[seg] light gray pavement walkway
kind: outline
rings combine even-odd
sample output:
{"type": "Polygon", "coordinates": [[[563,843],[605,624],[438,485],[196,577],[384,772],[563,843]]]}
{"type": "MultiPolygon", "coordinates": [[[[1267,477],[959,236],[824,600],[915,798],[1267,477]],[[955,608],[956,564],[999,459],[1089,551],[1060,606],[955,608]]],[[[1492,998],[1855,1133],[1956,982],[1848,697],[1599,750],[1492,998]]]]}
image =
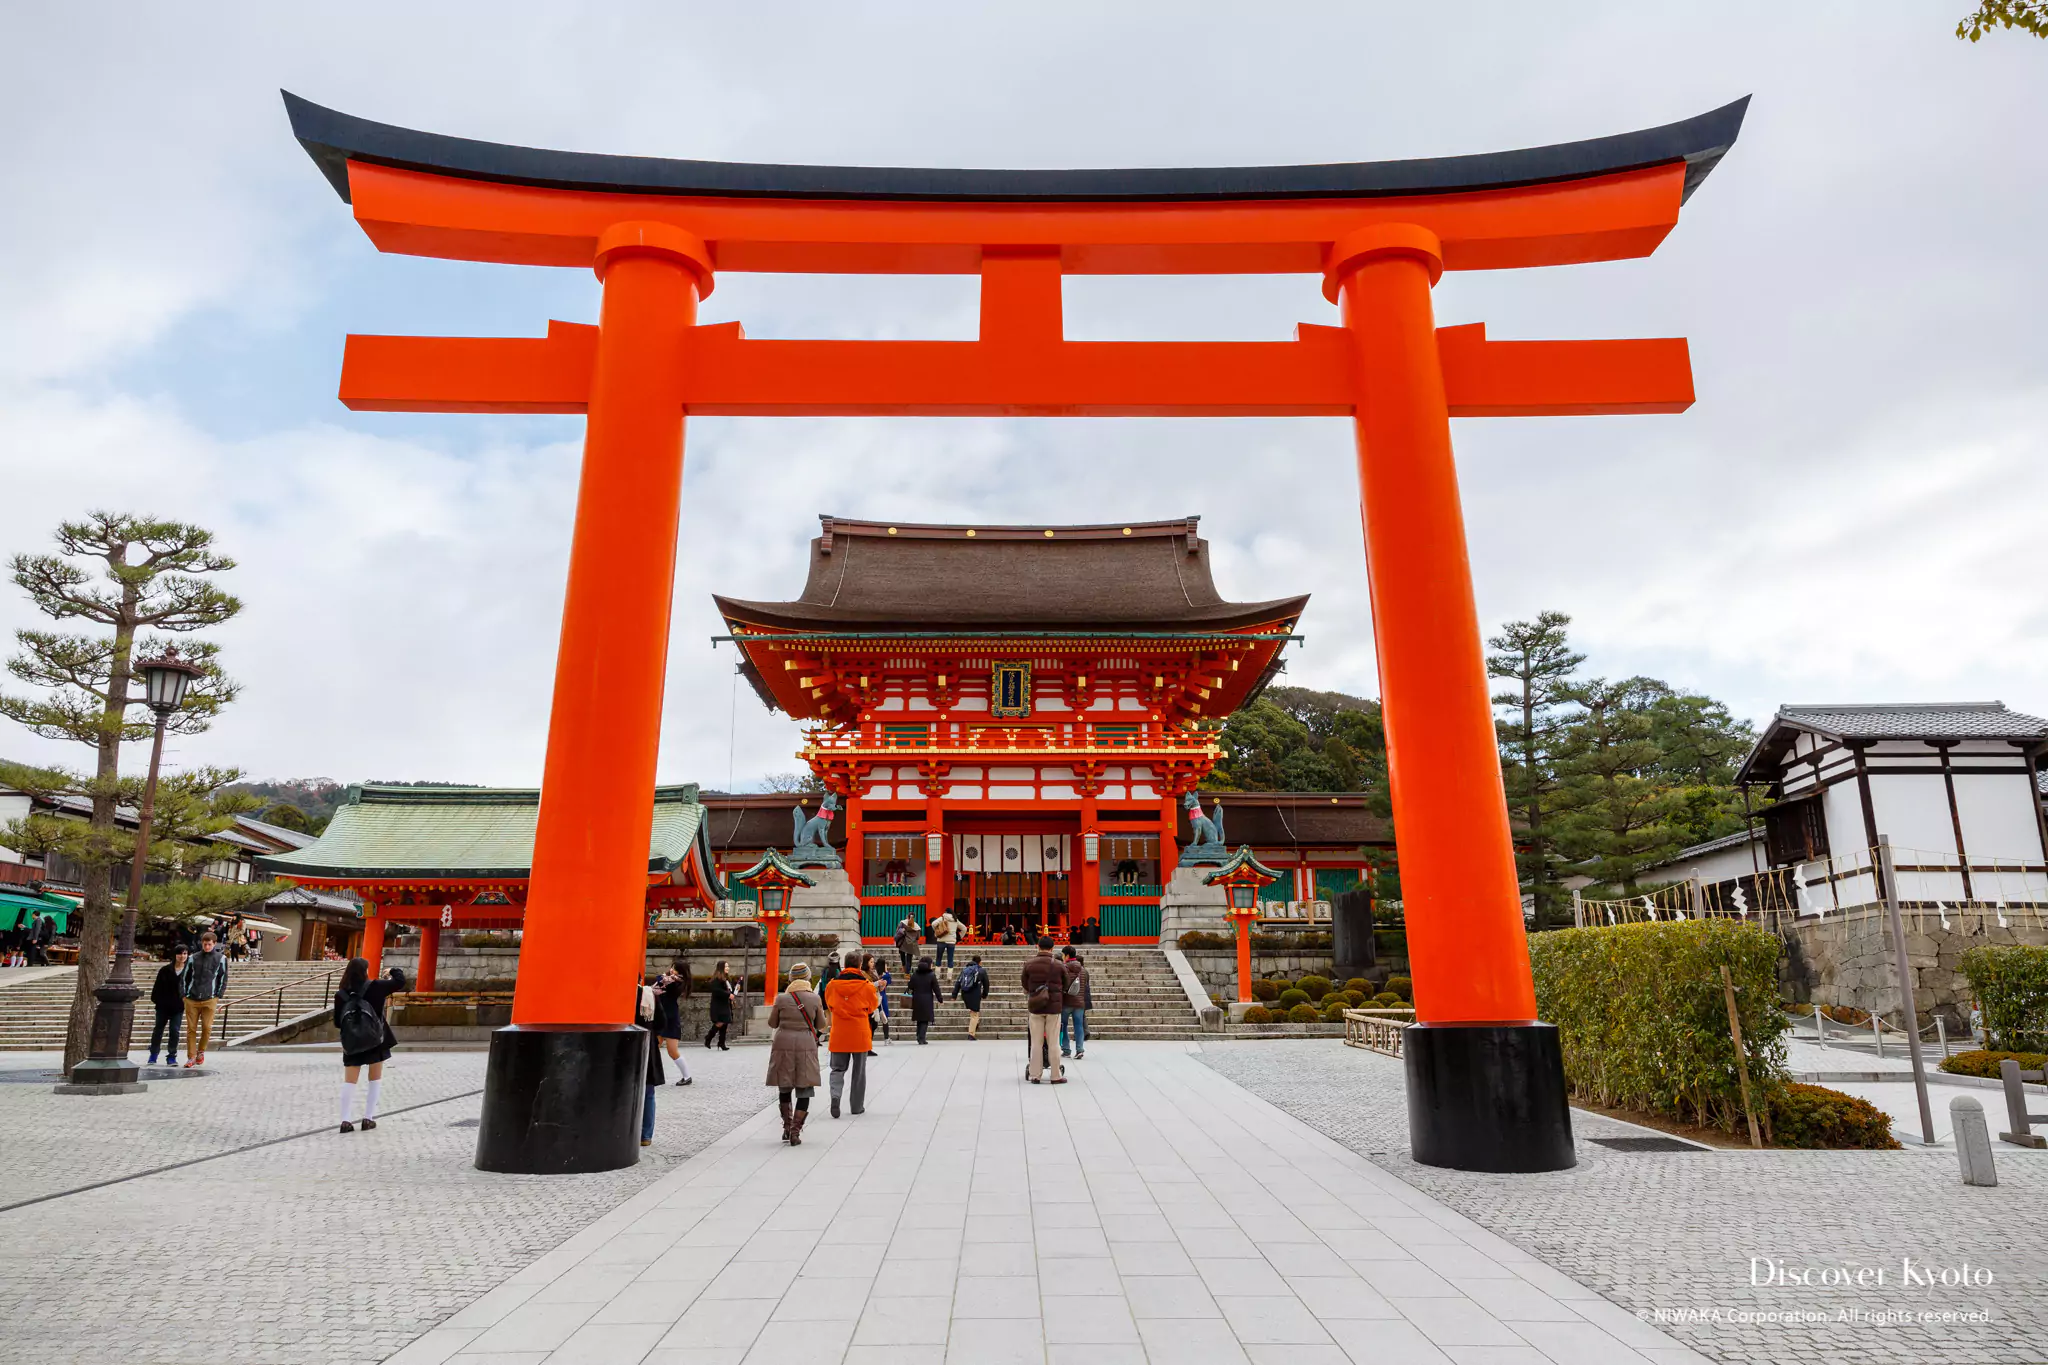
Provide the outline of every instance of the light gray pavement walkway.
{"type": "Polygon", "coordinates": [[[772,1112],[754,1120],[398,1353],[392,1365],[612,1365],[833,1365],[1003,1365],[1007,1362],[1354,1365],[1457,1361],[1483,1365],[1698,1361],[1699,1357],[1512,1245],[1204,1067],[1190,1044],[1106,1044],[1070,1067],[1067,1086],[1024,1086],[1020,1044],[957,1044],[885,1050],[866,1114],[834,1122],[819,1109],[798,1149],[778,1144],[772,1112]]]}
{"type": "MultiPolygon", "coordinates": [[[[1334,1043],[1311,1041],[1208,1045],[1201,1056],[1208,1065],[1504,1239],[1718,1361],[1794,1365],[1844,1361],[1882,1365],[1981,1365],[2048,1360],[2048,1155],[1997,1144],[1999,1188],[1964,1188],[1952,1147],[1886,1152],[1694,1151],[1683,1153],[1618,1152],[1590,1140],[1626,1132],[1606,1119],[1574,1113],[1580,1164],[1573,1172],[1496,1177],[1424,1167],[1409,1159],[1401,1063],[1334,1043]],[[1799,1269],[1885,1269],[1883,1287],[1751,1284],[1752,1256],[1799,1269]],[[1923,1266],[1988,1269],[1994,1282],[1967,1288],[1901,1286],[1901,1257],[1923,1266]],[[1904,1311],[1909,1321],[1871,1321],[1868,1315],[1904,1311]],[[1922,1313],[1966,1315],[1960,1320],[1919,1320],[1922,1313]]],[[[1996,1091],[1973,1091],[1995,1120],[1996,1091]]]]}

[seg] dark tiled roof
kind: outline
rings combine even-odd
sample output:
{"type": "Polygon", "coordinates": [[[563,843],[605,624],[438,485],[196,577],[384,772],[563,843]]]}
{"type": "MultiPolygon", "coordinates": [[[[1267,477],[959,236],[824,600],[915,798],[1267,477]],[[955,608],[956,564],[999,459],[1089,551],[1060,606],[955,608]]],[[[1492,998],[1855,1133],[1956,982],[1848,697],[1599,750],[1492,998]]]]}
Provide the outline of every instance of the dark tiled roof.
{"type": "Polygon", "coordinates": [[[807,584],[795,602],[763,602],[717,597],[719,608],[731,625],[793,630],[848,629],[876,630],[1065,628],[1154,630],[1228,629],[1298,620],[1307,596],[1252,603],[1224,602],[1212,581],[1208,544],[1196,534],[1198,518],[1123,526],[980,526],[861,522],[825,517],[823,533],[811,542],[807,584]]]}
{"type": "MultiPolygon", "coordinates": [[[[715,855],[730,850],[750,851],[774,847],[788,849],[793,836],[792,810],[800,803],[813,815],[821,798],[818,794],[735,794],[707,793],[700,798],[706,811],[704,823],[709,844],[715,855]]],[[[829,842],[835,847],[844,847],[846,818],[843,808],[833,821],[829,842]]]]}
{"type": "Polygon", "coordinates": [[[1862,705],[1789,705],[1780,707],[1776,717],[1793,725],[1846,739],[1929,738],[2031,739],[2048,737],[2048,720],[2009,710],[2001,701],[1977,703],[1862,705]]]}
{"type": "MultiPolygon", "coordinates": [[[[1344,846],[1365,844],[1392,845],[1394,835],[1390,821],[1367,810],[1360,796],[1340,793],[1226,792],[1202,794],[1205,812],[1220,800],[1224,808],[1225,841],[1230,845],[1250,844],[1264,849],[1297,845],[1344,846]]],[[[1179,842],[1188,843],[1193,835],[1184,809],[1178,821],[1179,842]]]]}

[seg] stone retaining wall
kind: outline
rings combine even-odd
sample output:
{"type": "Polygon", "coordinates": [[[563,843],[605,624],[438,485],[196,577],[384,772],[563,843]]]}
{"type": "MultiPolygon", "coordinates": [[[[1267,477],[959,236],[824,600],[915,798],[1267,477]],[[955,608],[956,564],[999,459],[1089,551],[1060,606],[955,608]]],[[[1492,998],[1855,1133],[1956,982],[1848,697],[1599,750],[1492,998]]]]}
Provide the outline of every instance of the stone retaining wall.
{"type": "MultiPolygon", "coordinates": [[[[1328,949],[1295,952],[1253,951],[1252,968],[1255,978],[1284,978],[1293,980],[1305,975],[1333,976],[1334,956],[1328,949]]],[[[1182,949],[1184,955],[1208,991],[1229,1001],[1236,999],[1236,956],[1234,951],[1225,949],[1182,949]]],[[[1386,964],[1382,963],[1367,973],[1368,979],[1382,984],[1390,973],[1386,964]]]]}
{"type": "MultiPolygon", "coordinates": [[[[1888,916],[1880,910],[1859,910],[1800,921],[1782,934],[1788,950],[1781,960],[1781,982],[1790,1000],[1848,1007],[1885,1016],[1897,1023],[1900,1003],[1888,916]]],[[[1943,931],[1935,917],[1909,913],[1905,921],[1907,957],[1913,976],[1919,1027],[1928,1027],[1938,1011],[1952,1034],[1966,1027],[1972,1001],[1969,984],[1960,967],[1962,955],[1975,946],[2048,945],[2048,930],[2036,925],[2000,928],[1994,919],[1972,913],[1950,912],[1950,929],[1943,931]]]]}

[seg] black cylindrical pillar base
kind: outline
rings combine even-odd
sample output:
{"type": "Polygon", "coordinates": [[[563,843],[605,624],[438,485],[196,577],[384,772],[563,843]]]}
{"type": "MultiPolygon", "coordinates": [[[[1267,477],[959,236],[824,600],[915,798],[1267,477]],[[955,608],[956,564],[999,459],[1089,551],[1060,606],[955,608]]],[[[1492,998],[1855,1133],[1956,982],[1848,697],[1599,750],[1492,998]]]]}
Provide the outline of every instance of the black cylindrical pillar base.
{"type": "Polygon", "coordinates": [[[1576,1164],[1560,1045],[1556,1029],[1547,1023],[1520,1024],[1416,1024],[1402,1031],[1412,1156],[1422,1164],[1469,1171],[1532,1172],[1569,1169],[1576,1164]]]}
{"type": "Polygon", "coordinates": [[[645,1096],[647,1031],[632,1025],[511,1025],[492,1034],[475,1165],[481,1170],[527,1174],[597,1173],[637,1163],[639,1123],[645,1096]]]}

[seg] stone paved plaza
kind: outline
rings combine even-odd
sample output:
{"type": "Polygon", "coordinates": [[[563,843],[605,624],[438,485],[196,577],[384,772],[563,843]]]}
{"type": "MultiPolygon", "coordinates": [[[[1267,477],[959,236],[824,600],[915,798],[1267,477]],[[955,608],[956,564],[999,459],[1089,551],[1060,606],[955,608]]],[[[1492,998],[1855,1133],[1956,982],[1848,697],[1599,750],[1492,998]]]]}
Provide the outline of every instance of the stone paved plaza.
{"type": "MultiPolygon", "coordinates": [[[[1216,1070],[1635,1314],[1719,1312],[1723,1321],[1666,1320],[1666,1331],[1717,1361],[1799,1364],[1833,1361],[1978,1364],[2048,1361],[2048,1154],[1997,1144],[1999,1188],[1964,1188],[1952,1148],[1892,1152],[1618,1152],[1590,1141],[1623,1130],[1605,1119],[1574,1113],[1580,1165],[1571,1172],[1506,1178],[1422,1167],[1408,1158],[1401,1066],[1396,1061],[1316,1041],[1208,1046],[1201,1059],[1216,1070]],[[1800,1266],[1886,1266],[1885,1291],[1749,1285],[1753,1255],[1800,1266]],[[1930,1266],[1984,1266],[1996,1277],[1990,1288],[1900,1290],[1898,1272],[1903,1255],[1930,1266]],[[1839,1315],[1898,1310],[1986,1312],[1989,1322],[1875,1325],[1839,1315]],[[1729,1314],[1819,1313],[1823,1321],[1728,1322],[1729,1314]]],[[[1973,1091],[1997,1132],[2003,1101],[1994,1090],[1973,1091]]]]}
{"type": "MultiPolygon", "coordinates": [[[[696,1085],[664,1090],[656,1143],[631,1170],[561,1181],[485,1174],[472,1168],[484,1059],[480,1052],[401,1052],[387,1068],[377,1131],[344,1136],[335,1132],[339,1053],[211,1054],[208,1077],[157,1083],[143,1096],[56,1097],[45,1084],[0,1083],[0,1206],[292,1134],[309,1135],[0,1213],[0,1362],[255,1362],[314,1365],[380,1360],[759,1111],[761,1052],[693,1053],[696,1085]]],[[[55,1056],[8,1053],[0,1079],[49,1070],[55,1056]]]]}
{"type": "MultiPolygon", "coordinates": [[[[1098,1044],[1063,1088],[1023,1086],[1021,1044],[894,1046],[873,1063],[869,1113],[835,1123],[820,1110],[799,1150],[776,1143],[760,1048],[690,1054],[698,1085],[664,1090],[656,1146],[631,1171],[558,1179],[481,1174],[471,1167],[481,1053],[401,1053],[392,1064],[379,1131],[343,1137],[330,1129],[337,1058],[330,1052],[228,1055],[208,1078],[168,1082],[132,1099],[66,1100],[37,1083],[0,1084],[0,1124],[13,1155],[1,1204],[56,1194],[0,1214],[0,1360],[32,1362],[642,1362],[653,1365],[777,1362],[1276,1362],[1351,1365],[1750,1361],[2018,1361],[2047,1359],[2048,1159],[2001,1149],[1999,1190],[1963,1190],[1950,1153],[1620,1153],[1590,1141],[1641,1130],[1579,1114],[1581,1167],[1555,1176],[1486,1177],[1432,1170],[1407,1161],[1399,1064],[1326,1041],[1230,1044],[1098,1044]],[[1658,1309],[1883,1310],[1901,1296],[1749,1289],[1749,1255],[1894,1265],[1901,1253],[1938,1265],[1965,1258],[1997,1275],[1991,1289],[1919,1291],[1912,1307],[1990,1312],[1989,1325],[1949,1327],[1646,1322],[1658,1309]],[[135,1173],[277,1138],[271,1145],[150,1175],[135,1173]]],[[[10,1076],[51,1064],[15,1055],[10,1076]]]]}

